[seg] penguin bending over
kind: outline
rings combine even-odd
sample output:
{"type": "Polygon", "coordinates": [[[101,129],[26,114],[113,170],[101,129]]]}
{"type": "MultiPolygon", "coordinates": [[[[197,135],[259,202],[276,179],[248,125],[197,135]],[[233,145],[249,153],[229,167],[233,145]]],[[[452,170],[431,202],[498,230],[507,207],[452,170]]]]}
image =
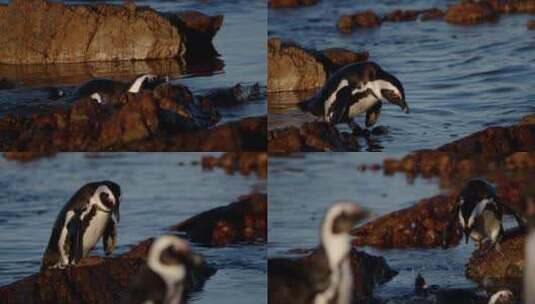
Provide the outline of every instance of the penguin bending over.
{"type": "Polygon", "coordinates": [[[409,108],[405,100],[405,94],[404,89],[401,83],[397,78],[383,70],[379,65],[373,62],[367,62],[347,65],[339,70],[331,76],[321,90],[314,96],[310,99],[299,103],[298,106],[304,111],[311,112],[313,115],[321,117],[327,122],[332,125],[347,123],[355,133],[359,128],[353,119],[362,113],[366,113],[366,127],[371,127],[376,123],[379,117],[382,105],[382,100],[386,100],[393,104],[397,105],[408,114],[409,108]]]}
{"type": "Polygon", "coordinates": [[[503,228],[502,221],[504,210],[513,215],[521,228],[525,226],[525,221],[518,215],[516,211],[506,205],[501,203],[497,197],[495,188],[489,183],[482,179],[475,179],[468,182],[461,191],[456,206],[454,213],[463,228],[466,244],[470,236],[476,242],[476,246],[480,249],[483,242],[489,241],[491,246],[490,248],[494,247],[499,250],[499,242],[503,235],[503,228]]]}
{"type": "Polygon", "coordinates": [[[147,259],[147,264],[138,273],[134,278],[128,289],[127,297],[123,298],[122,303],[128,304],[142,303],[177,304],[182,303],[187,278],[192,267],[197,267],[202,265],[204,259],[199,255],[194,253],[187,242],[175,236],[167,235],[161,237],[154,241],[150,248],[147,259]]]}
{"type": "Polygon", "coordinates": [[[61,210],[55,222],[50,239],[42,260],[42,268],[63,268],[69,265],[77,264],[81,258],[87,256],[99,240],[103,238],[104,251],[106,255],[112,254],[117,242],[116,226],[119,220],[119,208],[121,191],[119,185],[111,181],[100,181],[86,184],[76,192],[61,210]]]}
{"type": "Polygon", "coordinates": [[[351,241],[350,232],[356,223],[368,216],[368,212],[353,203],[336,203],[328,210],[321,227],[321,243],[318,254],[318,258],[313,265],[302,260],[297,260],[281,258],[268,259],[268,302],[281,304],[285,303],[306,304],[310,303],[321,304],[348,304],[353,302],[353,278],[350,259],[351,241]]]}

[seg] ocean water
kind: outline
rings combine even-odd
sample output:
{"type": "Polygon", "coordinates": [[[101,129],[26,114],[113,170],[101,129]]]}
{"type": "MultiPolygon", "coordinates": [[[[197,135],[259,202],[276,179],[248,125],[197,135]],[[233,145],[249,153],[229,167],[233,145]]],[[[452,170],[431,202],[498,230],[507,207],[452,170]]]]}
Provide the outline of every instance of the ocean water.
{"type": "MultiPolygon", "coordinates": [[[[411,206],[421,199],[434,196],[449,191],[439,187],[438,180],[418,178],[411,180],[401,173],[386,177],[381,171],[357,171],[357,165],[382,163],[385,157],[399,157],[399,154],[372,153],[307,153],[288,158],[270,158],[268,188],[269,186],[268,257],[293,256],[296,251],[291,250],[313,248],[319,244],[319,228],[326,209],[333,203],[341,200],[354,202],[370,210],[376,217],[411,206]]],[[[358,248],[374,255],[384,256],[388,264],[399,273],[393,280],[375,290],[375,296],[385,299],[413,294],[414,289],[414,281],[418,273],[422,274],[428,285],[437,285],[441,288],[472,288],[477,286],[465,277],[465,266],[474,248],[472,241],[466,246],[463,241],[459,246],[445,250],[441,249],[399,249],[381,250],[369,247],[358,248]]],[[[512,219],[505,217],[506,227],[513,224],[512,219]]]]}
{"type": "MultiPolygon", "coordinates": [[[[48,242],[53,224],[59,211],[77,189],[88,182],[109,179],[115,181],[122,186],[121,221],[118,226],[118,247],[113,255],[124,253],[139,242],[147,238],[164,234],[167,228],[203,211],[230,203],[240,196],[256,191],[266,191],[266,182],[254,176],[227,175],[221,170],[203,171],[200,165],[191,165],[195,161],[199,161],[203,153],[109,153],[97,154],[69,153],[28,163],[0,160],[1,175],[0,184],[3,190],[0,194],[0,287],[37,272],[40,266],[40,260],[48,242]]],[[[208,280],[203,290],[193,294],[192,303],[249,303],[251,297],[261,303],[266,301],[266,245],[235,245],[224,248],[211,248],[193,244],[193,249],[201,254],[219,270],[208,280]]],[[[104,255],[100,243],[91,254],[104,255]]]]}
{"type": "MultiPolygon", "coordinates": [[[[342,47],[357,51],[369,50],[370,59],[378,63],[386,70],[398,77],[404,86],[411,113],[406,115],[396,106],[386,103],[377,124],[390,127],[390,134],[379,138],[382,151],[389,152],[411,151],[416,149],[436,147],[490,126],[501,126],[513,124],[522,116],[535,111],[535,91],[531,80],[535,75],[535,53],[531,51],[535,45],[535,32],[526,30],[526,22],[534,17],[526,15],[502,16],[498,22],[471,26],[456,26],[441,21],[385,23],[380,27],[373,29],[358,29],[348,36],[337,31],[336,22],[341,15],[371,9],[380,15],[399,9],[422,9],[436,7],[443,9],[456,1],[434,0],[398,1],[388,0],[336,1],[321,1],[315,6],[296,9],[283,9],[269,10],[269,35],[295,41],[303,47],[320,49],[342,47]]],[[[273,94],[269,97],[270,129],[299,124],[311,119],[310,115],[303,113],[293,106],[300,98],[290,94],[273,94]]],[[[364,117],[356,120],[363,127],[364,117]]],[[[346,126],[338,126],[343,130],[350,131],[346,126]]]]}
{"type": "MultiPolygon", "coordinates": [[[[266,2],[261,0],[249,1],[244,0],[215,2],[191,0],[186,1],[156,0],[135,1],[138,6],[149,6],[160,12],[175,12],[187,10],[197,10],[208,15],[224,15],[223,25],[214,38],[213,43],[220,55],[218,63],[208,62],[201,62],[191,66],[171,60],[142,61],[110,63],[63,64],[45,65],[0,65],[0,76],[16,81],[18,87],[12,90],[0,90],[0,116],[15,112],[29,113],[53,108],[59,102],[47,100],[46,87],[59,87],[69,94],[92,77],[116,79],[124,81],[132,81],[135,75],[151,71],[159,71],[164,74],[173,76],[173,82],[185,85],[195,94],[202,94],[212,89],[233,86],[239,83],[266,85],[266,47],[267,17],[266,2]]],[[[266,99],[262,98],[243,105],[221,110],[222,122],[235,120],[249,116],[266,115],[266,99]]],[[[63,1],[67,3],[95,4],[95,1],[63,1]]],[[[106,3],[121,4],[124,1],[100,1],[106,3]]],[[[0,0],[0,3],[8,3],[8,0],[0,0]]]]}

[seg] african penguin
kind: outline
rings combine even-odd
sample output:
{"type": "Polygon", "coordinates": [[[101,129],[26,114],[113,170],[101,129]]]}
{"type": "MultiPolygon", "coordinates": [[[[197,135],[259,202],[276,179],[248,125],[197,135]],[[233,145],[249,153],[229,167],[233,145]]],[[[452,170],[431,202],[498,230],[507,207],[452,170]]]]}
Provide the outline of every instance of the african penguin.
{"type": "Polygon", "coordinates": [[[362,113],[366,113],[366,127],[370,127],[374,125],[379,117],[382,105],[382,100],[386,100],[397,105],[408,114],[409,108],[405,100],[405,94],[404,89],[401,83],[397,78],[383,70],[379,65],[373,62],[366,62],[347,65],[339,70],[331,76],[323,87],[314,97],[298,104],[301,109],[323,118],[327,122],[333,125],[343,123],[347,123],[355,132],[359,128],[353,119],[362,113]]]}
{"type": "Polygon", "coordinates": [[[116,226],[119,220],[119,210],[121,190],[119,185],[111,181],[101,181],[89,183],[80,188],[65,205],[60,212],[55,222],[50,239],[42,260],[42,268],[61,268],[78,263],[82,257],[86,257],[102,237],[105,254],[109,256],[115,247],[117,240],[116,226]]]}
{"type": "Polygon", "coordinates": [[[535,304],[535,195],[531,195],[531,196],[527,198],[526,203],[525,213],[528,220],[529,227],[529,231],[528,235],[526,239],[525,248],[525,257],[524,280],[524,288],[525,304],[535,304]]]}
{"type": "Polygon", "coordinates": [[[89,81],[76,90],[72,97],[72,101],[91,96],[97,93],[104,99],[109,100],[115,95],[128,92],[134,94],[138,93],[144,89],[153,89],[160,84],[169,81],[169,77],[157,77],[156,75],[146,74],[137,77],[133,82],[127,84],[119,81],[104,79],[94,79],[89,81]]]}
{"type": "Polygon", "coordinates": [[[502,204],[497,197],[495,188],[489,183],[482,179],[475,179],[468,182],[461,191],[456,203],[455,215],[458,219],[463,229],[466,243],[467,243],[470,236],[475,242],[477,247],[481,248],[482,243],[486,241],[490,242],[490,248],[494,247],[499,250],[499,241],[503,234],[502,217],[505,209],[514,216],[521,227],[524,225],[522,220],[515,211],[506,205],[502,204]]]}
{"type": "Polygon", "coordinates": [[[353,203],[335,203],[327,212],[322,224],[320,234],[321,243],[317,254],[318,258],[312,263],[299,259],[273,258],[268,260],[268,303],[291,303],[302,304],[306,303],[325,304],[350,304],[353,299],[353,278],[350,259],[351,243],[350,231],[357,222],[368,216],[368,212],[353,203]]]}
{"type": "Polygon", "coordinates": [[[127,295],[122,300],[123,303],[151,303],[174,304],[182,303],[183,295],[189,270],[192,266],[201,264],[203,260],[201,256],[192,252],[188,243],[178,237],[170,235],[166,235],[156,239],[150,248],[147,259],[147,264],[138,273],[134,278],[128,288],[127,295]]]}

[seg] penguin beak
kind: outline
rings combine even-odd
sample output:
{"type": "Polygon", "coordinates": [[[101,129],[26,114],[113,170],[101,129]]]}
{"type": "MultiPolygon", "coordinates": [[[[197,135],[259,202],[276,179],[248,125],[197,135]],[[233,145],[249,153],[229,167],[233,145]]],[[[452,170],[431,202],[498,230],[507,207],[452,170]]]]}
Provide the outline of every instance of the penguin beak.
{"type": "Polygon", "coordinates": [[[467,228],[465,229],[464,230],[465,240],[465,244],[468,244],[470,234],[470,230],[467,228]]]}
{"type": "Polygon", "coordinates": [[[401,100],[400,102],[400,106],[402,110],[403,111],[408,114],[410,113],[410,110],[405,100],[401,100]]]}

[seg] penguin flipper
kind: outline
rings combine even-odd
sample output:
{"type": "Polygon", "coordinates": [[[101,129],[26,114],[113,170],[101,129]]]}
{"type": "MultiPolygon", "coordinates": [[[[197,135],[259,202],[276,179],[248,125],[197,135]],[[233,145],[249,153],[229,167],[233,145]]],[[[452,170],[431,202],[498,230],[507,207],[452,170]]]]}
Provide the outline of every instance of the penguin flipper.
{"type": "Polygon", "coordinates": [[[374,125],[377,121],[379,117],[381,110],[382,104],[379,100],[375,105],[366,112],[366,119],[365,123],[366,127],[370,127],[374,125]]]}
{"type": "Polygon", "coordinates": [[[327,115],[328,122],[334,125],[344,122],[344,118],[347,118],[349,109],[351,105],[351,101],[352,97],[351,93],[351,89],[348,85],[337,91],[336,98],[329,108],[327,115]]]}
{"type": "Polygon", "coordinates": [[[497,205],[498,203],[505,211],[513,216],[517,222],[519,227],[523,230],[525,230],[527,225],[526,219],[519,215],[519,214],[516,210],[509,206],[499,201],[497,201],[497,205]]]}
{"type": "Polygon", "coordinates": [[[68,241],[70,242],[69,247],[69,264],[74,264],[78,263],[81,259],[83,255],[83,236],[82,227],[81,212],[76,211],[74,215],[67,225],[68,237],[68,241]]]}
{"type": "Polygon", "coordinates": [[[103,234],[103,244],[104,250],[106,255],[110,255],[113,251],[116,246],[117,242],[116,222],[110,218],[106,227],[103,234]]]}

